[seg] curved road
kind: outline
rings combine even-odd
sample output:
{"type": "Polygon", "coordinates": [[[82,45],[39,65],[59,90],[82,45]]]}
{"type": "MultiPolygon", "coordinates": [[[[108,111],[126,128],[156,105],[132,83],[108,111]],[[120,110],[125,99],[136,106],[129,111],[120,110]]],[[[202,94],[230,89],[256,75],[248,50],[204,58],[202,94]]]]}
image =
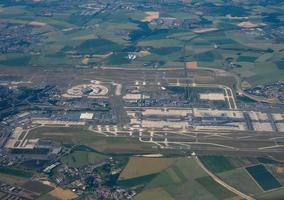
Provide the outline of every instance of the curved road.
{"type": "Polygon", "coordinates": [[[229,185],[223,181],[218,177],[207,169],[199,159],[196,155],[195,157],[194,157],[200,167],[215,181],[230,191],[243,198],[244,199],[249,200],[253,200],[255,199],[241,192],[233,187],[229,185]]]}

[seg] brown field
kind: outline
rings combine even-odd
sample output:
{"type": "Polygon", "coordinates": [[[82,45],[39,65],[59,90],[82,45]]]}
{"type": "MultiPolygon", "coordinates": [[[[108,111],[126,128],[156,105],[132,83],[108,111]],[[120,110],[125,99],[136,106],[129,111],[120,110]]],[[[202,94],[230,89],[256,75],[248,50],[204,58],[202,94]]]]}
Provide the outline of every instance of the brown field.
{"type": "Polygon", "coordinates": [[[87,65],[89,64],[89,58],[88,57],[84,57],[82,60],[82,64],[87,65]]]}
{"type": "Polygon", "coordinates": [[[122,172],[119,178],[120,180],[133,178],[147,175],[157,173],[167,168],[174,163],[177,159],[173,158],[156,158],[138,157],[132,157],[129,161],[127,165],[122,172]]]}
{"type": "Polygon", "coordinates": [[[46,26],[47,24],[42,22],[32,21],[34,22],[30,22],[29,25],[34,26],[43,27],[41,26],[46,26]]]}
{"type": "Polygon", "coordinates": [[[276,173],[280,174],[284,174],[284,167],[276,167],[276,173]]]}
{"type": "Polygon", "coordinates": [[[49,193],[50,195],[62,200],[69,200],[77,198],[78,196],[70,190],[66,189],[63,189],[58,187],[49,193]]]}
{"type": "Polygon", "coordinates": [[[26,190],[19,192],[19,195],[28,199],[36,199],[41,195],[38,193],[36,193],[26,190]]]}
{"type": "Polygon", "coordinates": [[[246,81],[242,81],[241,85],[243,89],[244,88],[248,88],[252,87],[250,83],[246,81]]]}
{"type": "Polygon", "coordinates": [[[266,24],[260,23],[254,23],[247,21],[246,22],[242,22],[238,24],[239,27],[248,28],[252,28],[260,26],[264,26],[266,24]]]}
{"type": "Polygon", "coordinates": [[[143,50],[145,51],[140,51],[135,54],[139,57],[143,57],[147,56],[151,54],[149,51],[143,50]]]}
{"type": "Polygon", "coordinates": [[[146,16],[147,15],[143,20],[143,22],[150,22],[156,19],[159,19],[160,13],[158,12],[152,11],[148,11],[150,12],[145,12],[146,16]]]}
{"type": "Polygon", "coordinates": [[[192,62],[186,62],[186,68],[189,69],[197,69],[198,67],[198,63],[194,61],[192,62]]]}
{"type": "Polygon", "coordinates": [[[0,178],[1,182],[2,182],[12,185],[22,185],[28,181],[28,179],[14,176],[10,175],[8,175],[0,173],[0,178]]]}
{"type": "Polygon", "coordinates": [[[194,29],[193,32],[196,33],[204,33],[216,31],[219,29],[216,28],[197,28],[199,29],[194,29]]]}

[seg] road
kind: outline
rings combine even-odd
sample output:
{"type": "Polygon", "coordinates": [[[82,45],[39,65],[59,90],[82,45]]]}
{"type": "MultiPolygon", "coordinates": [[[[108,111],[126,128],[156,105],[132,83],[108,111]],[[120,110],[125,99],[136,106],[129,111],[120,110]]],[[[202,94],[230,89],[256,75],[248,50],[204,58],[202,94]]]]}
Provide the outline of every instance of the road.
{"type": "Polygon", "coordinates": [[[196,155],[195,157],[194,157],[200,167],[210,176],[213,180],[221,185],[230,191],[243,198],[244,199],[249,200],[253,200],[255,199],[243,193],[229,185],[223,181],[207,169],[199,159],[196,155]]]}

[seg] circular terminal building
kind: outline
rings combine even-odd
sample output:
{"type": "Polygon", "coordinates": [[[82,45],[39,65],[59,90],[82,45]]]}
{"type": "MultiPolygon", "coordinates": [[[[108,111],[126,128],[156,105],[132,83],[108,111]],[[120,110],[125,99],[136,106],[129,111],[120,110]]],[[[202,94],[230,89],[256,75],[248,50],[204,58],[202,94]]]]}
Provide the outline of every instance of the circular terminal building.
{"type": "Polygon", "coordinates": [[[87,96],[91,98],[94,97],[94,98],[98,97],[102,97],[107,95],[108,93],[108,88],[102,85],[94,83],[90,83],[92,84],[84,84],[75,86],[67,90],[67,93],[63,96],[68,97],[78,97],[87,96]]]}

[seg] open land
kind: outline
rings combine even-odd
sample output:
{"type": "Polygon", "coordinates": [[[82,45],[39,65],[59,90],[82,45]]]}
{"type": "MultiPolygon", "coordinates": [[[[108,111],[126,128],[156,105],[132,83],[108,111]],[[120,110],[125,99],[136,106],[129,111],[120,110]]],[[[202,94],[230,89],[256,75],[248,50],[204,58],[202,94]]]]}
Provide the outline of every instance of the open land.
{"type": "Polygon", "coordinates": [[[280,20],[282,2],[275,9],[275,4],[258,3],[258,1],[246,3],[247,7],[243,9],[241,2],[234,2],[225,9],[216,2],[210,4],[202,3],[198,6],[190,2],[179,3],[174,6],[165,2],[159,6],[130,1],[109,1],[112,3],[101,2],[89,5],[87,1],[74,1],[70,4],[58,1],[39,1],[25,4],[17,1],[2,5],[0,15],[3,26],[0,38],[10,37],[10,39],[1,41],[1,50],[0,63],[2,67],[13,66],[26,67],[31,66],[66,67],[89,68],[106,66],[111,67],[136,68],[147,68],[151,67],[166,68],[183,68],[183,61],[197,61],[200,66],[228,70],[240,77],[243,82],[247,81],[253,86],[278,80],[283,81],[282,59],[283,25],[275,26],[280,20]],[[133,56],[140,52],[150,52],[142,56],[133,56]]]}
{"type": "MultiPolygon", "coordinates": [[[[25,124],[17,124],[15,129],[11,129],[11,135],[2,135],[3,139],[8,138],[7,144],[3,143],[13,155],[23,155],[21,163],[32,158],[48,160],[41,168],[45,177],[65,189],[77,188],[76,195],[81,196],[81,189],[90,186],[88,170],[95,171],[100,177],[92,177],[100,181],[103,176],[105,181],[116,180],[117,187],[126,188],[126,192],[119,193],[123,198],[128,195],[140,199],[151,197],[155,198],[182,199],[201,195],[205,199],[222,199],[240,197],[252,198],[272,193],[271,189],[262,188],[256,177],[249,174],[245,168],[263,164],[276,181],[272,188],[277,191],[282,188],[283,180],[279,170],[271,170],[273,166],[280,169],[282,165],[283,145],[281,125],[284,117],[280,110],[281,104],[272,106],[264,104],[261,110],[255,110],[255,101],[259,105],[261,101],[251,99],[250,95],[237,99],[238,93],[243,92],[237,85],[238,81],[233,75],[224,71],[198,68],[189,70],[187,66],[182,69],[146,69],[137,70],[125,69],[122,74],[121,69],[112,68],[76,70],[76,76],[73,75],[74,69],[59,71],[51,71],[43,76],[39,70],[28,73],[21,69],[21,78],[16,82],[31,88],[30,83],[37,84],[44,80],[49,85],[58,85],[54,87],[44,87],[28,94],[25,101],[30,102],[30,105],[45,105],[51,115],[36,109],[30,112],[28,105],[19,105],[20,113],[16,113],[13,119],[25,124]],[[44,98],[38,102],[28,96],[40,93],[44,98]],[[47,96],[48,101],[53,98],[56,103],[52,104],[43,99],[47,96]],[[260,156],[266,158],[266,162],[257,160],[260,156]],[[67,75],[71,77],[72,82],[66,79],[67,75]],[[195,192],[186,190],[193,187],[195,192]],[[126,79],[124,73],[130,74],[126,79]],[[192,158],[186,159],[192,154],[192,158]]],[[[29,163],[30,170],[3,170],[8,176],[15,175],[28,179],[35,176],[34,165],[29,163]]],[[[13,71],[16,77],[19,69],[10,68],[3,72],[8,77],[13,71]]],[[[103,184],[82,194],[93,195],[92,191],[101,192],[103,184]]],[[[40,198],[48,198],[51,194],[45,192],[40,198]]],[[[7,184],[18,184],[6,180],[7,184]]],[[[106,197],[108,192],[99,195],[106,197]]]]}
{"type": "Polygon", "coordinates": [[[177,200],[192,199],[213,200],[244,199],[279,199],[283,198],[284,108],[283,13],[284,3],[277,1],[217,1],[151,1],[111,0],[103,1],[73,0],[19,1],[9,0],[0,4],[0,199],[94,199],[177,200]]]}

